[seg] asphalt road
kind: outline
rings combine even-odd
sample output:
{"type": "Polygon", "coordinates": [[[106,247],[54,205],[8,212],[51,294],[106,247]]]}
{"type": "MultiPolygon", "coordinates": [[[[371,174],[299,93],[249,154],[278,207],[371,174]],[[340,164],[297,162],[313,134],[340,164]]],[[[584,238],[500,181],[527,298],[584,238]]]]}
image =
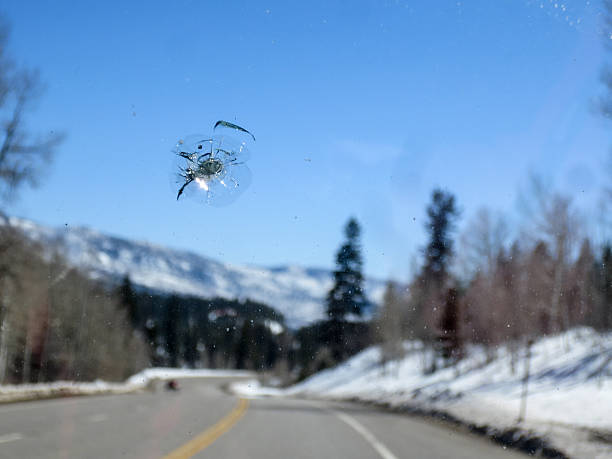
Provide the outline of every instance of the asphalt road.
{"type": "Polygon", "coordinates": [[[217,379],[180,380],[181,390],[175,393],[162,390],[127,395],[83,397],[20,403],[0,406],[0,458],[178,458],[311,458],[392,459],[407,458],[424,459],[521,458],[525,456],[506,450],[484,439],[420,419],[384,412],[354,404],[325,403],[301,400],[268,398],[241,400],[220,390],[220,386],[229,381],[217,379]]]}

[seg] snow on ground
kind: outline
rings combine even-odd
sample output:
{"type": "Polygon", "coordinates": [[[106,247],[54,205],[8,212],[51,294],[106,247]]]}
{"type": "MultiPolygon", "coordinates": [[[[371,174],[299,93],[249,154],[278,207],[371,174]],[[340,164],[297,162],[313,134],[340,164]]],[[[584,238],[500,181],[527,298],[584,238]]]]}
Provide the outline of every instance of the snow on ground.
{"type": "MultiPolygon", "coordinates": [[[[498,348],[493,357],[480,347],[473,346],[466,350],[466,356],[457,366],[445,368],[428,375],[423,374],[425,354],[420,343],[406,343],[406,356],[400,360],[381,367],[379,347],[371,347],[335,368],[320,372],[299,384],[283,390],[261,387],[254,381],[235,383],[232,390],[246,396],[271,395],[286,395],[341,399],[352,399],[387,404],[391,406],[443,411],[467,423],[487,426],[501,431],[517,426],[525,364],[525,348],[520,349],[512,371],[512,354],[506,346],[498,348]]],[[[553,446],[576,458],[612,458],[612,334],[601,335],[582,327],[560,335],[539,340],[532,346],[531,373],[526,419],[520,426],[522,430],[531,431],[547,438],[553,446]],[[609,442],[593,440],[594,436],[607,437],[609,442]]]]}
{"type": "Polygon", "coordinates": [[[0,403],[81,395],[120,394],[133,392],[149,388],[156,381],[174,379],[197,378],[245,378],[253,375],[248,371],[200,369],[196,370],[171,368],[150,368],[134,375],[122,383],[112,383],[104,381],[84,382],[59,381],[51,383],[13,385],[0,385],[0,403]]]}
{"type": "Polygon", "coordinates": [[[242,396],[252,398],[272,396],[281,396],[286,395],[288,391],[273,387],[263,386],[258,380],[252,379],[235,382],[231,384],[231,391],[242,396]]]}
{"type": "Polygon", "coordinates": [[[156,380],[182,379],[191,378],[240,378],[254,375],[250,371],[236,370],[199,369],[164,368],[148,368],[134,375],[127,380],[126,384],[146,385],[149,381],[156,380]]]}

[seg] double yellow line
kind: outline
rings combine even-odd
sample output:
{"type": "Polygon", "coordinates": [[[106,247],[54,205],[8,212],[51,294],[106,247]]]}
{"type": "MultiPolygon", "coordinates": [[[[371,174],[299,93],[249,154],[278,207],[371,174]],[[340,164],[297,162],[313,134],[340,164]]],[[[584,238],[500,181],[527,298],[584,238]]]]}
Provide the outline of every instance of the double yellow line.
{"type": "Polygon", "coordinates": [[[164,457],[163,459],[186,459],[190,458],[210,445],[222,435],[233,427],[244,415],[248,407],[249,403],[247,399],[240,399],[238,403],[231,412],[218,422],[188,442],[164,457]]]}

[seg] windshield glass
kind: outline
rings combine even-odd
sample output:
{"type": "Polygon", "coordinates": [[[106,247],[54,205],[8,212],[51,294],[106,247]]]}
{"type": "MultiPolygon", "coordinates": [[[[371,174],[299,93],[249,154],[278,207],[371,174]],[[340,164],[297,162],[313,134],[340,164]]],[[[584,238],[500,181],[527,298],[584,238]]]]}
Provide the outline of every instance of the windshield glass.
{"type": "Polygon", "coordinates": [[[526,453],[563,457],[612,457],[612,243],[612,2],[608,0],[392,1],[364,0],[299,2],[41,3],[5,2],[0,8],[0,456],[15,457],[509,457],[526,453]]]}

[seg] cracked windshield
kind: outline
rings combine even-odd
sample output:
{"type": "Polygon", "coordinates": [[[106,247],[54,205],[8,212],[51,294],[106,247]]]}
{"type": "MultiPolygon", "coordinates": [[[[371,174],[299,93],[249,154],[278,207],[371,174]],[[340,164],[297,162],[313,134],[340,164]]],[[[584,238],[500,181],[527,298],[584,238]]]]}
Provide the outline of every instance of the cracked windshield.
{"type": "Polygon", "coordinates": [[[107,2],[6,0],[0,4],[0,458],[250,458],[451,459],[535,457],[585,459],[612,458],[612,0],[382,0],[107,2]]]}

